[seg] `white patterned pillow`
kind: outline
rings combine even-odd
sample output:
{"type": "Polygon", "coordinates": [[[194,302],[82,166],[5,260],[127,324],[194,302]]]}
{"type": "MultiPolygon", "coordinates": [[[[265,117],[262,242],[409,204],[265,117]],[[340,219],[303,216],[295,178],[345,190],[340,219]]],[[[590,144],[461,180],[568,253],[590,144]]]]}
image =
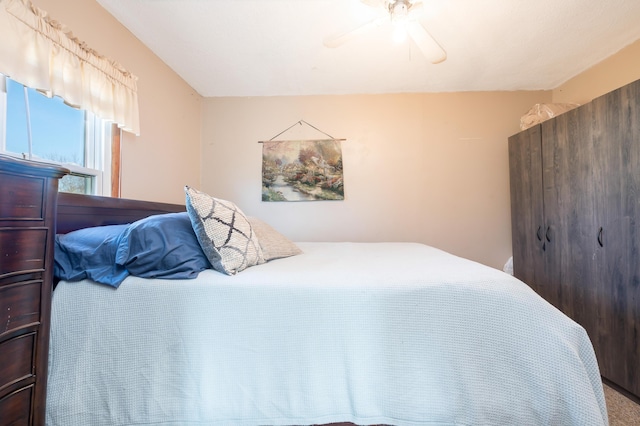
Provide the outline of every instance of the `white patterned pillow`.
{"type": "Polygon", "coordinates": [[[229,275],[233,275],[249,267],[265,262],[258,239],[244,213],[232,202],[215,198],[195,189],[185,186],[186,200],[186,207],[197,238],[204,252],[214,269],[229,275]]]}

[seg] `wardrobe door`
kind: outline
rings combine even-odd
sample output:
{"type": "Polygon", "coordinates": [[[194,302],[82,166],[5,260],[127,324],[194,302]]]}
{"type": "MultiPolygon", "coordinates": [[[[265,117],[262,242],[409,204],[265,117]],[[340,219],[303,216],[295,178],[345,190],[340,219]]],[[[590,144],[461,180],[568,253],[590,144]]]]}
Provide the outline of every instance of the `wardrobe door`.
{"type": "Polygon", "coordinates": [[[542,135],[543,183],[545,224],[544,229],[544,246],[548,289],[544,297],[569,316],[575,319],[579,314],[577,307],[583,306],[584,292],[593,276],[590,262],[591,248],[581,243],[585,238],[585,230],[591,228],[594,221],[592,214],[593,198],[584,192],[592,177],[590,167],[590,126],[584,126],[590,116],[590,108],[588,104],[541,123],[542,135]]]}
{"type": "Polygon", "coordinates": [[[540,125],[536,125],[509,138],[509,151],[512,233],[512,243],[514,275],[526,283],[540,294],[546,289],[543,250],[544,239],[543,232],[544,219],[543,214],[542,181],[542,162],[540,125]]]}
{"type": "Polygon", "coordinates": [[[594,258],[597,254],[596,235],[595,231],[601,213],[598,207],[599,200],[594,195],[602,192],[601,188],[603,184],[601,164],[593,160],[597,155],[597,146],[593,144],[592,130],[593,110],[591,104],[587,104],[556,117],[542,124],[545,212],[547,231],[549,236],[546,249],[549,275],[554,291],[551,298],[558,301],[557,306],[566,314],[584,327],[593,339],[597,323],[592,311],[595,301],[594,284],[597,268],[594,258]]]}
{"type": "Polygon", "coordinates": [[[606,169],[602,180],[606,182],[601,199],[604,213],[596,231],[596,239],[603,260],[598,272],[596,312],[597,320],[597,339],[594,344],[603,376],[634,394],[640,397],[640,80],[592,101],[596,113],[594,123],[594,138],[602,147],[602,164],[606,169]]]}

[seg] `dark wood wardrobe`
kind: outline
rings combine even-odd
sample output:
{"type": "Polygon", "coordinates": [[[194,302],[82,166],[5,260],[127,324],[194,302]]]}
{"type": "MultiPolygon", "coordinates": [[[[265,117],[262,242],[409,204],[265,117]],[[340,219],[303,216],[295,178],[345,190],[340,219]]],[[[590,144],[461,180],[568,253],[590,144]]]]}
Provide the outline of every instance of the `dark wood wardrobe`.
{"type": "Polygon", "coordinates": [[[640,79],[579,107],[521,132],[509,138],[513,257],[514,273],[543,297],[585,328],[594,346],[602,377],[640,401],[640,79]]]}

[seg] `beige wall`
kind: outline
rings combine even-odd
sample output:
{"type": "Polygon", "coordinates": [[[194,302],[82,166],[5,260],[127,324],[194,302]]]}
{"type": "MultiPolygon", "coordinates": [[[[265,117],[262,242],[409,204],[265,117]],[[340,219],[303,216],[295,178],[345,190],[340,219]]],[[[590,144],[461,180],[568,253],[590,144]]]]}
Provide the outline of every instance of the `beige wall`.
{"type": "MultiPolygon", "coordinates": [[[[187,184],[235,202],[249,214],[262,217],[293,240],[421,241],[500,269],[511,253],[507,137],[519,130],[519,119],[535,102],[585,102],[640,77],[640,41],[549,92],[511,92],[255,98],[202,98],[95,1],[34,0],[34,4],[71,28],[75,35],[103,54],[119,62],[138,77],[142,136],[123,134],[123,197],[184,203],[183,185],[187,184]],[[342,202],[264,203],[260,201],[261,145],[256,141],[270,138],[302,118],[335,137],[348,139],[343,143],[346,200],[342,202]]],[[[317,131],[297,126],[283,136],[288,139],[322,137],[317,131]]]]}
{"type": "MultiPolygon", "coordinates": [[[[500,269],[511,254],[510,209],[507,137],[519,131],[519,119],[535,103],[561,102],[584,103],[607,92],[640,78],[640,40],[552,91],[542,92],[512,92],[253,98],[208,98],[203,103],[202,189],[210,194],[235,201],[248,214],[260,217],[294,240],[321,241],[417,241],[426,243],[500,269]],[[270,138],[302,118],[335,137],[348,139],[343,143],[346,200],[342,202],[271,203],[260,202],[261,145],[256,142],[270,138]]],[[[286,139],[322,137],[319,133],[297,126],[282,136],[286,139]]]]}
{"type": "Polygon", "coordinates": [[[574,103],[583,104],[593,99],[634,81],[640,79],[640,39],[605,60],[566,82],[554,90],[552,96],[553,102],[562,103],[574,103]]]}
{"type": "Polygon", "coordinates": [[[51,17],[68,26],[78,38],[102,54],[120,63],[128,70],[139,77],[138,88],[140,110],[141,132],[140,137],[124,132],[122,143],[122,197],[169,202],[184,203],[183,186],[188,183],[197,184],[200,177],[201,97],[175,73],[96,2],[92,0],[75,1],[69,0],[33,0],[34,5],[48,12],[51,17]]]}
{"type": "MultiPolygon", "coordinates": [[[[469,93],[244,98],[207,98],[203,104],[202,189],[212,195],[234,201],[248,214],[260,217],[291,238],[298,241],[417,241],[429,244],[501,269],[511,254],[510,211],[507,137],[519,131],[519,119],[534,103],[551,101],[551,92],[502,92],[497,93],[469,93]],[[257,141],[269,139],[301,119],[337,138],[346,138],[342,145],[345,183],[345,201],[329,202],[261,202],[261,145],[257,141]]],[[[278,139],[323,138],[322,134],[306,126],[296,126],[278,139]]]]}

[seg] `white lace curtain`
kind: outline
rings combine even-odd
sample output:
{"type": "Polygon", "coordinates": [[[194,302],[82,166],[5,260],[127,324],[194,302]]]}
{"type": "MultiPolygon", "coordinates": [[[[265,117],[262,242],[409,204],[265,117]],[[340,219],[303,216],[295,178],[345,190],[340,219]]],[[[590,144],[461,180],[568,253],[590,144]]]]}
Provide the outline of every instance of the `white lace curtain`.
{"type": "Polygon", "coordinates": [[[46,12],[36,7],[28,0],[0,0],[0,73],[10,77],[22,84],[44,92],[49,96],[60,96],[69,105],[95,113],[100,118],[115,122],[122,129],[139,135],[139,117],[137,91],[137,78],[117,63],[100,55],[74,36],[68,29],[48,16],[46,12]]]}

